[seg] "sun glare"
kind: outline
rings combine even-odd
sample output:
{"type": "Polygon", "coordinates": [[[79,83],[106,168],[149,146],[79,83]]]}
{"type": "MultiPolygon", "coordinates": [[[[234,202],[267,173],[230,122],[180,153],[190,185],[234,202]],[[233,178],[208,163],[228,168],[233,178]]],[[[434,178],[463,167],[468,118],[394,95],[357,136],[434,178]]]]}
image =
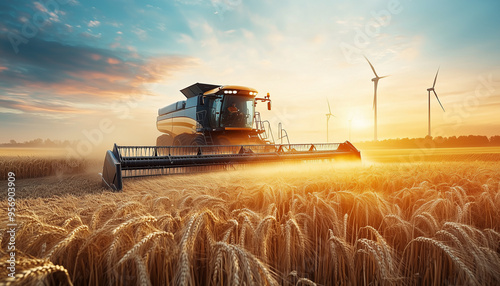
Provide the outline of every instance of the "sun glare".
{"type": "Polygon", "coordinates": [[[356,129],[364,129],[373,126],[373,122],[369,119],[364,116],[361,112],[354,112],[354,114],[350,120],[351,128],[356,129]]]}

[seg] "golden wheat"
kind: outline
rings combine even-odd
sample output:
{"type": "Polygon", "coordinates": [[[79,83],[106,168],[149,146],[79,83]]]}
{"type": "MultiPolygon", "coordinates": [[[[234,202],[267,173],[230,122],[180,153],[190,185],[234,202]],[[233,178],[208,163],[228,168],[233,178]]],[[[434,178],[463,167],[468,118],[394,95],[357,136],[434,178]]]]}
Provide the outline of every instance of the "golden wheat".
{"type": "MultiPolygon", "coordinates": [[[[446,284],[493,285],[500,283],[500,162],[386,164],[359,166],[339,166],[321,162],[307,164],[309,171],[297,170],[296,166],[248,168],[240,171],[126,180],[124,193],[113,193],[98,189],[79,195],[56,196],[45,193],[38,198],[35,193],[39,186],[24,187],[23,191],[33,193],[17,201],[19,227],[16,234],[17,268],[16,279],[7,279],[6,264],[2,261],[1,283],[31,283],[35,278],[51,283],[90,285],[96,284],[185,285],[349,285],[364,284],[397,285],[446,284]]],[[[4,255],[9,238],[4,230],[1,236],[2,255],[4,255]]],[[[79,187],[76,182],[66,187],[75,195],[79,187]]],[[[1,200],[0,207],[7,208],[7,200],[1,200]]],[[[64,182],[57,182],[55,187],[62,188],[64,182]]]]}
{"type": "Polygon", "coordinates": [[[89,161],[85,160],[81,160],[57,158],[44,158],[28,156],[7,157],[3,156],[0,159],[0,180],[6,180],[9,172],[14,172],[17,179],[28,178],[32,178],[57,175],[60,176],[64,174],[76,174],[85,172],[89,165],[89,161]]]}
{"type": "Polygon", "coordinates": [[[16,274],[14,278],[10,278],[10,277],[5,280],[5,285],[26,285],[35,284],[35,282],[39,282],[44,281],[52,284],[55,283],[62,285],[73,285],[70,279],[69,275],[67,271],[64,267],[58,265],[54,265],[50,263],[50,264],[38,266],[24,270],[20,273],[16,274]],[[59,277],[55,279],[55,274],[62,272],[63,278],[59,277]],[[49,275],[52,275],[49,279],[49,275]]]}

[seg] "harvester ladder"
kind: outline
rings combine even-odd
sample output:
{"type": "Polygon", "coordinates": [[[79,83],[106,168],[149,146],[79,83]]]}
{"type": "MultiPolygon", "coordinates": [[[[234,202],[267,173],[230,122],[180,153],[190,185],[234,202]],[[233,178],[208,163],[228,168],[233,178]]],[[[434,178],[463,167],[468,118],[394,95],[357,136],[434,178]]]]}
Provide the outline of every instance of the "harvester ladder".
{"type": "Polygon", "coordinates": [[[204,110],[196,112],[196,127],[198,131],[203,128],[203,124],[205,121],[207,113],[206,110],[204,110]]]}
{"type": "Polygon", "coordinates": [[[262,131],[259,135],[262,140],[270,142],[271,144],[275,144],[274,136],[273,135],[270,122],[266,120],[262,121],[260,116],[260,112],[255,112],[254,117],[255,122],[257,130],[262,131]],[[266,127],[267,124],[267,129],[266,127]]]}
{"type": "Polygon", "coordinates": [[[202,132],[204,138],[205,144],[206,145],[214,145],[213,137],[212,136],[211,131],[207,130],[204,127],[204,123],[206,122],[207,110],[203,110],[201,111],[196,112],[196,126],[197,132],[202,132]]]}
{"type": "Polygon", "coordinates": [[[205,133],[204,131],[204,137],[206,145],[214,145],[214,143],[212,135],[210,131],[206,131],[205,133]]]}

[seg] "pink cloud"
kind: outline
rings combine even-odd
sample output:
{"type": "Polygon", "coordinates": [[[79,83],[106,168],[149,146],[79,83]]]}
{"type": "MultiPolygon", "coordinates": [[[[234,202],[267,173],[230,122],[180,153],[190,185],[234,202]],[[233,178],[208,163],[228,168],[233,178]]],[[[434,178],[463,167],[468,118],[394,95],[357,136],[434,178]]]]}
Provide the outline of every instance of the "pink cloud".
{"type": "Polygon", "coordinates": [[[0,97],[0,101],[5,108],[14,109],[30,113],[52,113],[75,114],[84,114],[93,113],[94,111],[89,109],[85,109],[77,108],[73,107],[68,104],[55,103],[45,102],[41,103],[41,102],[28,101],[20,99],[1,99],[0,97]]]}
{"type": "MultiPolygon", "coordinates": [[[[54,97],[62,98],[76,102],[88,104],[95,104],[117,100],[128,94],[149,94],[150,92],[145,89],[145,85],[162,81],[172,76],[175,71],[196,65],[197,61],[191,58],[169,57],[152,59],[146,63],[122,62],[117,59],[109,58],[107,62],[110,64],[107,68],[101,71],[91,70],[93,71],[84,70],[68,72],[69,78],[54,83],[38,82],[26,82],[22,89],[43,94],[50,94],[54,97]],[[111,59],[112,63],[108,62],[111,59]]],[[[33,106],[31,110],[51,112],[65,112],[61,109],[42,108],[38,106],[33,106]]],[[[22,105],[23,110],[28,110],[29,103],[26,103],[22,105]]],[[[74,111],[68,108],[69,113],[74,111]]],[[[46,100],[50,103],[50,97],[46,100]]]]}
{"type": "Polygon", "coordinates": [[[38,11],[46,13],[48,13],[48,11],[44,5],[38,2],[34,2],[35,7],[38,11]]]}
{"type": "Polygon", "coordinates": [[[108,58],[107,62],[112,65],[113,65],[121,63],[120,61],[114,58],[108,58]]]}

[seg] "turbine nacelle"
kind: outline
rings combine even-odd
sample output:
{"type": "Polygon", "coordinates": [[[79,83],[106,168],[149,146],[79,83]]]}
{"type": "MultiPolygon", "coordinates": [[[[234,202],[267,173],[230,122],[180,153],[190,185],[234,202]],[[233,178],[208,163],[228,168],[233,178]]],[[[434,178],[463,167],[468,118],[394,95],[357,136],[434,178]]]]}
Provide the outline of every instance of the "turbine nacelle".
{"type": "Polygon", "coordinates": [[[385,78],[390,76],[389,75],[385,76],[372,78],[373,83],[374,82],[378,82],[380,79],[385,78]]]}

